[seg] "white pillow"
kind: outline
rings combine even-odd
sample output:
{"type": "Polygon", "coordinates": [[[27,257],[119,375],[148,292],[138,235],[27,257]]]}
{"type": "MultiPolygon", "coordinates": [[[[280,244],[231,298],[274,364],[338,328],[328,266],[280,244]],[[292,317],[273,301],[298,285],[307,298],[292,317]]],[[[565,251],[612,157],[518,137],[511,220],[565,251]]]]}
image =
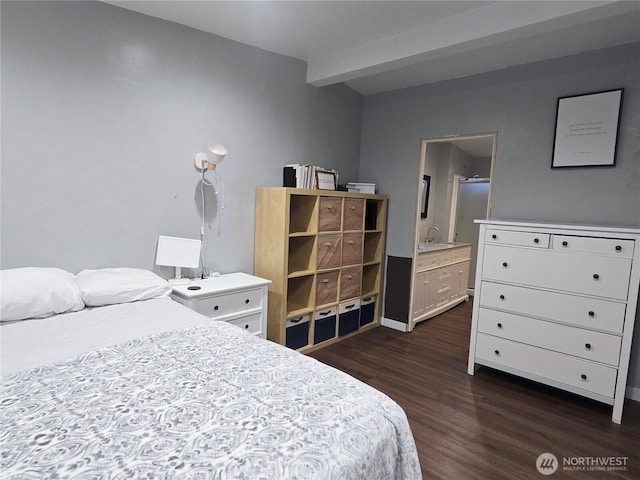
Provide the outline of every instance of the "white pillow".
{"type": "Polygon", "coordinates": [[[83,270],[76,277],[82,299],[87,306],[100,306],[130,302],[168,296],[172,289],[169,283],[151,271],[132,268],[108,268],[95,270],[83,270]]]}
{"type": "Polygon", "coordinates": [[[66,312],[82,310],[84,306],[76,281],[72,273],[56,268],[26,267],[0,271],[0,321],[4,322],[44,317],[66,312]]]}

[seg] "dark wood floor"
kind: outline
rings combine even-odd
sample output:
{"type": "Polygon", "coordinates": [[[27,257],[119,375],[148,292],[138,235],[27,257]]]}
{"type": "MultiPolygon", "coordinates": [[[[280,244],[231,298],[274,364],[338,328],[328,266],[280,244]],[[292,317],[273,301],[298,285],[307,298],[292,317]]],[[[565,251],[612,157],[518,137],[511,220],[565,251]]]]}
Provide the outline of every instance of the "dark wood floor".
{"type": "Polygon", "coordinates": [[[416,441],[424,478],[453,480],[462,479],[525,479],[546,478],[536,470],[536,459],[544,452],[554,453],[560,463],[559,469],[548,478],[594,479],[640,478],[640,404],[626,399],[622,426],[611,422],[611,407],[606,405],[480,366],[473,377],[466,373],[472,302],[459,305],[446,313],[417,325],[412,333],[403,333],[380,327],[319,350],[309,355],[352,375],[387,394],[405,409],[416,441]],[[627,471],[569,471],[562,466],[564,458],[582,461],[574,457],[620,457],[627,457],[627,471]]]}

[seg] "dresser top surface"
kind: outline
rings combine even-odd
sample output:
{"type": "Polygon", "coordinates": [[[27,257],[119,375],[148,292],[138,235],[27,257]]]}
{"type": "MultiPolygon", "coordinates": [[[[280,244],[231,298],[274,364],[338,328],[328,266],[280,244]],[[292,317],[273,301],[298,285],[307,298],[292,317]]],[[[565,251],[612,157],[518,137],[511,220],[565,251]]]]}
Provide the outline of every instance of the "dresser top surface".
{"type": "Polygon", "coordinates": [[[173,288],[173,293],[185,298],[194,298],[244,289],[261,287],[270,284],[270,280],[265,279],[244,273],[240,272],[224,274],[217,277],[192,280],[190,284],[175,286],[173,288]],[[198,287],[198,286],[202,288],[195,290],[189,288],[198,287]]]}
{"type": "Polygon", "coordinates": [[[548,229],[570,231],[587,231],[596,233],[609,234],[615,233],[618,234],[640,235],[640,228],[596,225],[572,224],[571,223],[565,224],[538,221],[534,222],[511,220],[491,220],[477,219],[473,221],[480,225],[507,227],[521,228],[548,229]]]}

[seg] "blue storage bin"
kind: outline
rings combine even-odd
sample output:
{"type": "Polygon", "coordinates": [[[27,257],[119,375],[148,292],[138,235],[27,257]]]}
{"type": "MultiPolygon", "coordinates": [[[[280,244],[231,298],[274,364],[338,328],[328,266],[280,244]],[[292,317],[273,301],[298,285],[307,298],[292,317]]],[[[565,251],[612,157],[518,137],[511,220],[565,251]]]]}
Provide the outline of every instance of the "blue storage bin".
{"type": "Polygon", "coordinates": [[[360,326],[362,326],[373,322],[374,320],[376,296],[371,296],[361,299],[360,312],[360,326]]]}
{"type": "Polygon", "coordinates": [[[359,326],[360,306],[360,300],[350,300],[339,305],[338,318],[338,335],[343,336],[358,330],[359,326]]]}
{"type": "Polygon", "coordinates": [[[287,319],[286,326],[286,340],[285,345],[289,348],[296,350],[308,345],[309,341],[309,314],[304,315],[287,319]]]}
{"type": "Polygon", "coordinates": [[[316,311],[314,314],[314,345],[336,337],[336,331],[337,307],[332,307],[316,311]]]}

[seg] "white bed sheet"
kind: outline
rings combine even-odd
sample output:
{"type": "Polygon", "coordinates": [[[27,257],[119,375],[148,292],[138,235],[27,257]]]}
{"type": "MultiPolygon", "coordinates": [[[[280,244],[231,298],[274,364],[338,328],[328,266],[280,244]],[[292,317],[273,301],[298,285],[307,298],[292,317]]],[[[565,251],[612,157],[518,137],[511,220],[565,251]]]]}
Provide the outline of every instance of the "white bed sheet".
{"type": "Polygon", "coordinates": [[[34,319],[11,323],[0,326],[0,371],[2,376],[72,358],[86,352],[118,344],[130,340],[176,329],[189,327],[209,321],[206,317],[168,298],[157,298],[150,300],[85,309],[81,311],[62,314],[42,319],[34,319]]]}

